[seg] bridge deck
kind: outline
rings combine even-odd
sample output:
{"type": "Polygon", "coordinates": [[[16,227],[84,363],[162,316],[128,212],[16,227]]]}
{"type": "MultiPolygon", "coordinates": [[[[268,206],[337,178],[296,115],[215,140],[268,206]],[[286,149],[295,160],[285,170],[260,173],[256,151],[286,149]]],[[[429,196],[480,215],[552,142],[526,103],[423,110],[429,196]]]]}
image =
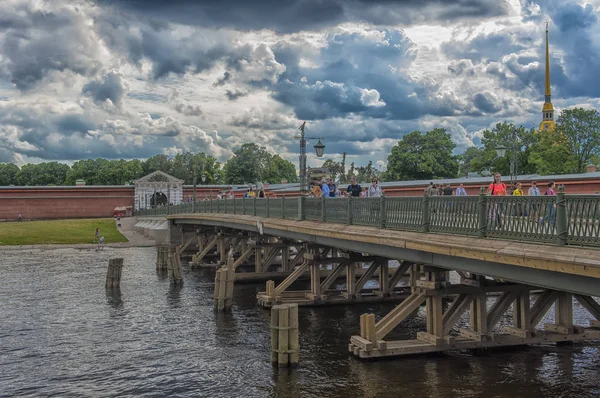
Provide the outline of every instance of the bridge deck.
{"type": "Polygon", "coordinates": [[[329,246],[379,255],[476,273],[539,286],[599,296],[600,292],[600,249],[566,246],[560,246],[464,236],[433,234],[352,225],[278,219],[242,215],[197,213],[173,215],[166,217],[177,224],[196,224],[211,225],[258,232],[257,222],[261,224],[265,234],[303,240],[329,246]]]}

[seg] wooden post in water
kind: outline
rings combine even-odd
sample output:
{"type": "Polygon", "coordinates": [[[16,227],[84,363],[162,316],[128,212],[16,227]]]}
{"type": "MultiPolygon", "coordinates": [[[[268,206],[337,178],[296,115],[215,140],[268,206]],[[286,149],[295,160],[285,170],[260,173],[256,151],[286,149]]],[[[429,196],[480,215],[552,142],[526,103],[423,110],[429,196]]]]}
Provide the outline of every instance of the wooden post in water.
{"type": "Polygon", "coordinates": [[[232,247],[229,252],[226,265],[217,270],[215,278],[214,303],[214,310],[220,312],[230,311],[232,306],[233,290],[234,286],[235,274],[233,251],[232,247]]]}
{"type": "Polygon", "coordinates": [[[118,258],[114,259],[110,259],[108,266],[105,287],[107,289],[120,288],[120,283],[122,271],[123,263],[123,258],[118,258]]]}
{"type": "Polygon", "coordinates": [[[283,304],[281,305],[276,305],[271,308],[271,328],[272,346],[271,361],[279,367],[297,366],[299,361],[298,318],[298,304],[283,304]]]}
{"type": "Polygon", "coordinates": [[[174,253],[168,252],[167,257],[168,255],[168,275],[170,280],[172,284],[181,284],[183,281],[182,277],[181,262],[178,253],[174,253]]]}
{"type": "Polygon", "coordinates": [[[159,270],[164,270],[168,268],[168,247],[163,245],[157,247],[157,252],[156,269],[159,270]]]}

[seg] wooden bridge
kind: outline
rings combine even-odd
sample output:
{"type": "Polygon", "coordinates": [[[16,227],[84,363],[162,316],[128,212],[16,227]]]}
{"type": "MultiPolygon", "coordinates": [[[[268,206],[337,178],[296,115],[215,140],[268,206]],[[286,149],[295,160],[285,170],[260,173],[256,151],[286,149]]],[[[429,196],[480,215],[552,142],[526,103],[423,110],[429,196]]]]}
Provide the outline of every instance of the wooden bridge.
{"type": "Polygon", "coordinates": [[[336,199],[239,199],[201,202],[152,210],[139,214],[141,225],[160,220],[167,224],[169,246],[179,258],[192,249],[191,266],[200,266],[207,263],[225,264],[228,251],[234,256],[235,280],[267,280],[265,290],[257,295],[259,304],[266,306],[283,302],[316,305],[349,303],[380,300],[396,300],[400,302],[389,314],[378,320],[371,314],[364,314],[349,344],[351,353],[364,358],[463,349],[530,344],[550,341],[569,342],[600,338],[600,305],[594,297],[600,296],[600,244],[599,234],[600,196],[566,195],[561,192],[555,197],[453,197],[336,199]],[[391,331],[424,304],[428,326],[414,339],[393,341],[385,340],[391,331]],[[588,325],[573,325],[573,305],[581,305],[596,319],[588,325]],[[299,278],[311,280],[308,290],[291,290],[299,278]],[[554,323],[538,325],[554,304],[554,323]],[[511,310],[513,326],[499,326],[500,318],[511,310]],[[465,328],[459,321],[467,312],[469,320],[465,328]],[[451,282],[450,270],[459,275],[451,282]]]}

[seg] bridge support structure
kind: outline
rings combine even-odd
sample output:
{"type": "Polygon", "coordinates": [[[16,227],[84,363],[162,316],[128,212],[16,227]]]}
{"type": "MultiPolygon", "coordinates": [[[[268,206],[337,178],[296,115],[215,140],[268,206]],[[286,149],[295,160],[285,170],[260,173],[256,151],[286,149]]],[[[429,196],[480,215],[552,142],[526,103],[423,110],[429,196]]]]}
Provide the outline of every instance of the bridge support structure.
{"type": "Polygon", "coordinates": [[[264,307],[270,307],[277,304],[286,303],[295,303],[299,305],[319,305],[342,304],[361,302],[386,301],[393,301],[402,300],[410,294],[410,287],[398,287],[397,285],[410,269],[412,264],[403,262],[397,267],[389,267],[389,260],[384,257],[364,255],[357,253],[341,253],[336,249],[305,244],[303,251],[303,261],[289,276],[276,286],[274,281],[267,281],[266,290],[257,294],[257,302],[264,307]],[[310,273],[310,290],[288,290],[292,284],[308,272],[310,273]],[[331,289],[334,282],[345,279],[345,289],[331,289]],[[366,287],[367,282],[375,277],[379,278],[377,288],[370,288],[366,287]],[[326,270],[322,268],[331,264],[332,270],[326,270]],[[362,268],[362,264],[368,264],[368,268],[362,268]]]}
{"type": "Polygon", "coordinates": [[[461,283],[453,286],[445,277],[447,270],[422,265],[423,277],[417,280],[411,295],[380,320],[376,321],[374,314],[362,314],[360,320],[360,335],[352,336],[348,350],[358,357],[365,358],[410,355],[454,350],[523,345],[551,342],[572,342],[600,338],[600,304],[591,297],[552,290],[545,290],[537,298],[534,304],[530,305],[530,286],[491,280],[479,275],[462,273],[461,283]],[[404,320],[419,309],[425,303],[426,329],[417,333],[416,339],[404,340],[385,340],[386,336],[404,320]],[[588,327],[573,325],[573,302],[574,298],[596,318],[588,327]],[[535,329],[549,310],[555,303],[555,322],[545,324],[542,330],[535,329]],[[498,325],[502,316],[513,307],[513,325],[502,328],[498,325]],[[450,306],[444,310],[442,298],[449,295],[456,296],[450,306]],[[459,328],[459,321],[468,311],[468,328],[459,328]]]}

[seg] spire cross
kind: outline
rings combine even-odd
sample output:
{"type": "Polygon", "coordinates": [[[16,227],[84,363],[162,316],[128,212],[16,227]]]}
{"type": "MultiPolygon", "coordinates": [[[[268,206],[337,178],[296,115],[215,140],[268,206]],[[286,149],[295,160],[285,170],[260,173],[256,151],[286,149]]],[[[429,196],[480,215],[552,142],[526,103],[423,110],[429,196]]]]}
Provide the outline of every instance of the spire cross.
{"type": "Polygon", "coordinates": [[[546,30],[548,30],[548,25],[549,27],[550,20],[547,20],[545,21],[546,25],[546,30]]]}

